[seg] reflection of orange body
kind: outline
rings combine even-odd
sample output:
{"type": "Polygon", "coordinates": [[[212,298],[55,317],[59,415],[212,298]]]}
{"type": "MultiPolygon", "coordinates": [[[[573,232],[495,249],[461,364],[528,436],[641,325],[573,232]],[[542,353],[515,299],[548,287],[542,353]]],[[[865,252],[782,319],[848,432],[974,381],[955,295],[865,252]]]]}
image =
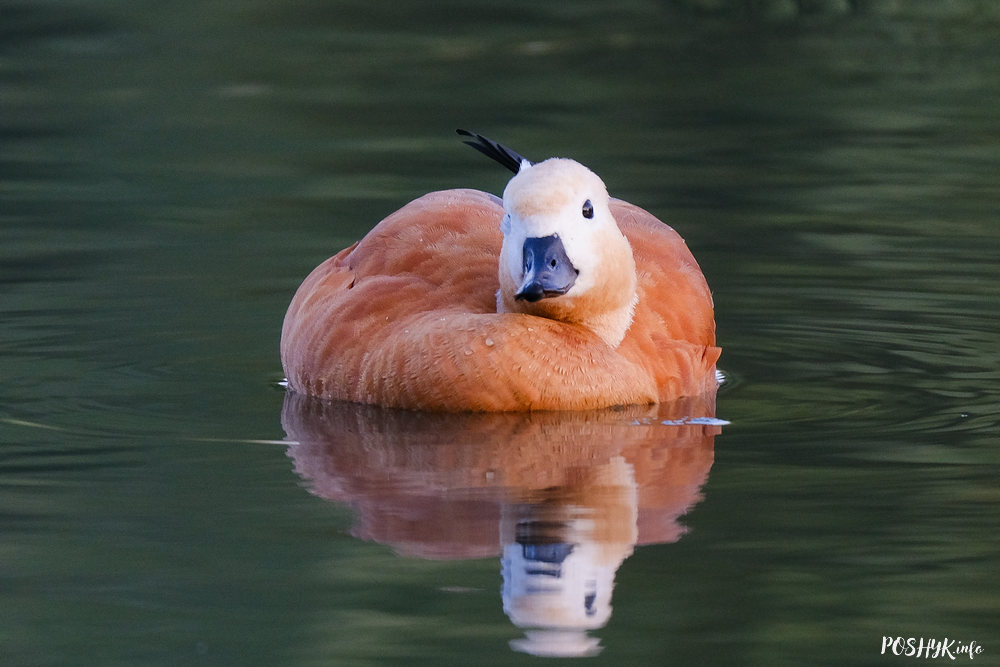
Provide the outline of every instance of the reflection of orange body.
{"type": "Polygon", "coordinates": [[[600,652],[600,641],[587,633],[608,623],[615,572],[638,543],[676,541],[684,531],[677,520],[697,502],[713,461],[713,442],[719,426],[662,424],[683,417],[714,416],[714,392],[705,397],[651,407],[582,412],[480,413],[419,413],[343,403],[327,403],[292,393],[287,394],[282,424],[294,444],[288,449],[297,471],[320,497],[352,505],[360,514],[354,535],[392,545],[403,554],[429,558],[471,558],[501,555],[503,611],[526,635],[510,642],[513,649],[541,656],[582,656],[600,652]]]}
{"type": "MultiPolygon", "coordinates": [[[[721,350],[716,347],[713,301],[704,278],[681,236],[650,214],[620,200],[610,200],[610,211],[631,246],[637,279],[635,315],[619,346],[610,345],[586,325],[515,312],[497,313],[498,263],[502,241],[499,224],[505,212],[497,198],[471,189],[429,193],[386,218],[358,243],[324,262],[307,277],[289,306],[282,332],[282,359],[290,386],[296,391],[325,398],[400,407],[439,410],[589,409],[624,404],[648,404],[713,391],[716,383],[714,369],[721,350]]],[[[538,303],[577,303],[570,294],[538,303]]]]}
{"type": "MultiPolygon", "coordinates": [[[[500,550],[498,527],[503,507],[515,504],[557,504],[596,508],[615,505],[615,486],[601,483],[614,459],[620,457],[632,468],[637,494],[637,543],[675,542],[685,531],[677,521],[697,500],[713,461],[713,444],[720,427],[699,425],[665,426],[659,422],[682,416],[714,416],[714,395],[658,406],[605,411],[571,412],[439,414],[389,410],[352,404],[327,403],[288,393],[282,421],[289,438],[299,443],[288,448],[296,469],[316,495],[352,506],[360,513],[354,535],[394,546],[400,553],[428,558],[467,558],[497,555],[500,550]]],[[[609,539],[618,528],[606,523],[609,539]]]]}

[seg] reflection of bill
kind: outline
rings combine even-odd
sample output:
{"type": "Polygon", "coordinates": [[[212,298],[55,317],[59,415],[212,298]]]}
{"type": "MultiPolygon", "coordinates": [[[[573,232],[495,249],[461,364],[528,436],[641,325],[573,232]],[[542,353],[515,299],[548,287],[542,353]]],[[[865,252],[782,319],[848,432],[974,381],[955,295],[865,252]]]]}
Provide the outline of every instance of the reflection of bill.
{"type": "Polygon", "coordinates": [[[599,641],[586,633],[606,624],[610,616],[614,573],[636,544],[674,542],[685,532],[677,520],[697,502],[713,460],[713,444],[720,427],[686,418],[714,416],[714,396],[669,405],[582,413],[442,414],[399,411],[349,404],[330,404],[288,393],[282,417],[295,467],[317,496],[353,506],[359,513],[353,535],[391,545],[401,554],[432,559],[479,558],[502,554],[504,609],[514,624],[524,629],[526,637],[511,643],[515,649],[541,655],[588,655],[599,651],[599,641]]]}

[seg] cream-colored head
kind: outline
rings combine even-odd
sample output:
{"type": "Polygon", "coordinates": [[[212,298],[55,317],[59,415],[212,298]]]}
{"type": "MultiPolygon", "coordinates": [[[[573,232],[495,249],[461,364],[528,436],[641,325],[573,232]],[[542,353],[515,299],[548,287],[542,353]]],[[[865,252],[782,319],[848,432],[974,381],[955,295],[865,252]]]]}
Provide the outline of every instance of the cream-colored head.
{"type": "Polygon", "coordinates": [[[503,239],[499,265],[498,311],[526,313],[581,324],[593,330],[613,347],[620,343],[632,321],[636,300],[636,269],[630,245],[619,229],[609,207],[609,196],[602,180],[587,168],[572,160],[553,158],[534,165],[525,162],[506,187],[503,197],[505,215],[501,224],[503,239]]]}

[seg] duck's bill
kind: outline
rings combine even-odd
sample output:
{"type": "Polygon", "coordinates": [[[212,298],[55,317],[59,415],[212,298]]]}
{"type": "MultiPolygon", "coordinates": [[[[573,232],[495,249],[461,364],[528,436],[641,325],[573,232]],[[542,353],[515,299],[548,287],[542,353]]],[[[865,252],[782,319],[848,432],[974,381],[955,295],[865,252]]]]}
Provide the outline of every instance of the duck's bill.
{"type": "Polygon", "coordinates": [[[544,237],[526,239],[523,246],[523,262],[524,276],[521,286],[515,295],[515,299],[533,302],[566,294],[575,282],[578,272],[567,255],[563,244],[557,234],[544,237]]]}

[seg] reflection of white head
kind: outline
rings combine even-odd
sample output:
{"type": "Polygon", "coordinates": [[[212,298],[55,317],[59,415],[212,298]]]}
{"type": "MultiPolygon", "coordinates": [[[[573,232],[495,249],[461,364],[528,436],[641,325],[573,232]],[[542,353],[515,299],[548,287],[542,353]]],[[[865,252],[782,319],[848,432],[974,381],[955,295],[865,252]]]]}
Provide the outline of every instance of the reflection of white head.
{"type": "Polygon", "coordinates": [[[503,592],[505,611],[518,627],[577,629],[595,629],[605,625],[611,614],[611,595],[615,572],[619,563],[601,563],[601,549],[594,543],[572,543],[524,544],[516,543],[504,545],[503,560],[504,587],[503,592]]]}
{"type": "Polygon", "coordinates": [[[632,468],[622,457],[616,456],[607,462],[578,472],[573,484],[550,489],[544,502],[505,506],[500,521],[500,541],[503,545],[503,610],[515,625],[525,630],[526,638],[510,642],[514,649],[537,655],[566,657],[592,655],[600,651],[599,641],[587,635],[587,631],[603,627],[611,616],[611,595],[617,569],[631,553],[636,541],[639,496],[632,468]]]}
{"type": "Polygon", "coordinates": [[[527,640],[518,640],[513,647],[535,654],[556,655],[586,655],[598,650],[597,640],[587,636],[586,631],[604,626],[611,615],[611,596],[615,571],[619,563],[600,563],[601,549],[594,543],[558,543],[526,544],[516,542],[504,545],[502,564],[504,584],[502,594],[505,612],[514,624],[521,628],[532,629],[527,640]]]}
{"type": "Polygon", "coordinates": [[[555,656],[590,655],[600,651],[599,641],[587,635],[587,631],[602,627],[609,621],[615,572],[630,553],[636,540],[637,492],[630,466],[620,457],[606,465],[597,467],[585,488],[594,506],[552,503],[506,506],[501,522],[503,588],[502,593],[504,611],[515,625],[526,630],[526,638],[512,642],[512,648],[537,655],[555,656]]]}

